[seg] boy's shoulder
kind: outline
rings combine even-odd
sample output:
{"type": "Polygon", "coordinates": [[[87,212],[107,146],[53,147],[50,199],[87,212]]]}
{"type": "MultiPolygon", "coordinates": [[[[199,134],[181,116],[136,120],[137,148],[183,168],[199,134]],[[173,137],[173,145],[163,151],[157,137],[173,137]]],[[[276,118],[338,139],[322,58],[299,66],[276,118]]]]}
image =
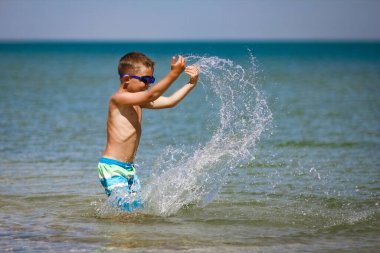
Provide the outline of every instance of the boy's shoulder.
{"type": "MultiPolygon", "coordinates": [[[[123,94],[121,93],[129,93],[131,92],[124,91],[122,92],[116,92],[112,95],[109,98],[109,107],[110,109],[115,108],[122,109],[120,108],[128,109],[126,108],[131,108],[136,107],[133,105],[120,103],[120,98],[119,96],[123,94]]],[[[139,107],[141,107],[140,105],[139,107]]]]}
{"type": "Polygon", "coordinates": [[[117,91],[109,97],[109,98],[110,103],[117,103],[117,102],[124,93],[129,93],[126,91],[117,91]]]}

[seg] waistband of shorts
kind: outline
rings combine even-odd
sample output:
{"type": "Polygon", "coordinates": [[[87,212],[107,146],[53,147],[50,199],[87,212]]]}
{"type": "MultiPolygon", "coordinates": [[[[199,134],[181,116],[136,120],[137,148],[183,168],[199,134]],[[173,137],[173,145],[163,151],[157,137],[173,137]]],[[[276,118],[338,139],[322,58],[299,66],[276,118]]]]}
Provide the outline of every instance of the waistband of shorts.
{"type": "Polygon", "coordinates": [[[117,165],[124,168],[130,168],[134,166],[133,162],[129,163],[126,163],[112,159],[104,157],[102,157],[99,162],[102,163],[110,165],[117,165]]]}

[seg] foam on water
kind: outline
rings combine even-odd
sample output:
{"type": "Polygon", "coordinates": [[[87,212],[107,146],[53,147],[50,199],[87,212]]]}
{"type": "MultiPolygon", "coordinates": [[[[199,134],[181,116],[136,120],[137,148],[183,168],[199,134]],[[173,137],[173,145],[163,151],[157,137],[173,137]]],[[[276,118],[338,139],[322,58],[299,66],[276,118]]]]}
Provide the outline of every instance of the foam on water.
{"type": "Polygon", "coordinates": [[[200,69],[202,84],[207,96],[216,97],[219,102],[216,109],[219,119],[216,129],[208,142],[193,149],[190,153],[184,148],[167,147],[159,158],[158,167],[153,171],[151,181],[143,188],[143,196],[145,208],[147,212],[157,215],[167,216],[175,213],[182,207],[189,204],[195,204],[199,206],[204,206],[214,199],[234,168],[248,159],[252,159],[255,146],[262,133],[267,127],[272,118],[271,112],[263,95],[258,87],[256,66],[252,55],[250,55],[250,69],[244,68],[230,60],[217,57],[205,57],[193,55],[186,57],[188,64],[196,64],[200,69]]]}

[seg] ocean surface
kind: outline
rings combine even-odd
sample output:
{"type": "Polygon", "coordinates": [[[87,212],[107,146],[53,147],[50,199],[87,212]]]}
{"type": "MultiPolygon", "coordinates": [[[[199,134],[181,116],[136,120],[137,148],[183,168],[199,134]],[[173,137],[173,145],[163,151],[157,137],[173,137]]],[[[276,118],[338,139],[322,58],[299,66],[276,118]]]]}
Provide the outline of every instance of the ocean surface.
{"type": "MultiPolygon", "coordinates": [[[[108,43],[38,43],[0,43],[0,252],[379,252],[380,245],[380,43],[234,42],[108,43]],[[197,64],[201,71],[199,84],[177,107],[164,110],[145,110],[143,117],[143,134],[136,159],[145,207],[144,211],[128,214],[119,211],[111,206],[98,180],[97,164],[105,146],[108,99],[118,87],[117,64],[121,56],[130,51],[143,51],[156,62],[155,77],[160,80],[169,71],[171,56],[181,54],[186,56],[188,64],[197,64]]],[[[169,89],[167,96],[186,83],[188,79],[184,73],[169,89]]]]}

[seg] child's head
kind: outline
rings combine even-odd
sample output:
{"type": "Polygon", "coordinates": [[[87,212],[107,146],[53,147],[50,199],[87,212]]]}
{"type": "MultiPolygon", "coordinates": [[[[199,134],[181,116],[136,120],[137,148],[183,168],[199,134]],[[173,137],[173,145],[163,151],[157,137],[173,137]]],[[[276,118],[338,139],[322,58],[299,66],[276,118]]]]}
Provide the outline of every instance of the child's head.
{"type": "Polygon", "coordinates": [[[118,66],[118,71],[119,75],[126,74],[134,75],[138,74],[139,71],[142,65],[148,69],[154,70],[154,62],[148,57],[142,53],[138,52],[132,52],[123,56],[120,60],[118,66]]]}

